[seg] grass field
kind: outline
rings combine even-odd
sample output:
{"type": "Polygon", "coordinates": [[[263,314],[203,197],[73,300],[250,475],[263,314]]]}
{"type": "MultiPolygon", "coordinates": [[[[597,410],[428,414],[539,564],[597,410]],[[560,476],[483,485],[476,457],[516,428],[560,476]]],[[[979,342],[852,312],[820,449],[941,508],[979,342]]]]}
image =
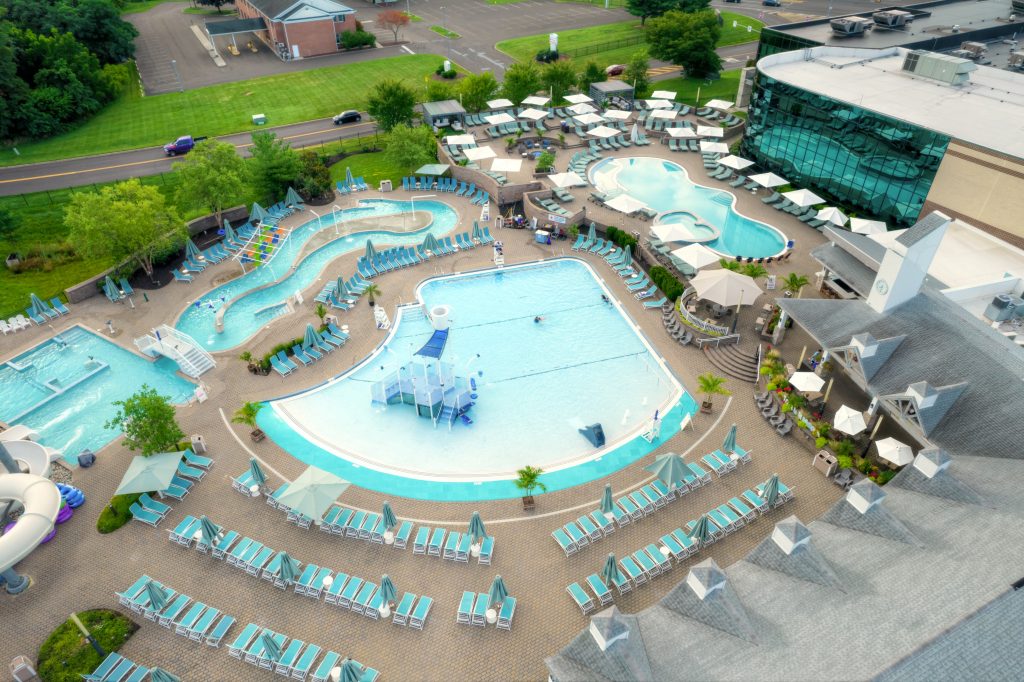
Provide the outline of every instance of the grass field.
{"type": "Polygon", "coordinates": [[[722,72],[719,80],[709,82],[703,79],[685,78],[680,77],[656,81],[652,86],[659,89],[677,92],[676,100],[691,105],[695,104],[698,91],[700,95],[700,102],[704,103],[711,99],[717,98],[735,101],[741,70],[731,70],[722,72]]]}
{"type": "Polygon", "coordinates": [[[363,109],[367,94],[377,81],[387,78],[400,79],[419,89],[441,61],[439,57],[430,55],[408,55],[276,75],[175,93],[144,97],[134,88],[80,127],[63,135],[38,142],[18,144],[20,157],[14,155],[9,147],[0,151],[0,165],[37,162],[73,156],[82,156],[162,144],[184,134],[212,136],[259,129],[251,123],[251,113],[264,112],[273,126],[326,117],[344,109],[363,109]]]}
{"type": "Polygon", "coordinates": [[[450,39],[456,39],[461,38],[461,35],[455,32],[438,25],[432,25],[428,29],[438,34],[450,39]]]}
{"type": "Polygon", "coordinates": [[[332,181],[344,180],[346,176],[346,168],[350,168],[354,177],[361,177],[371,189],[377,189],[381,180],[388,179],[392,180],[393,185],[400,187],[402,176],[410,174],[413,169],[404,169],[394,166],[386,160],[383,152],[372,152],[370,153],[357,154],[345,158],[330,167],[332,181]]]}

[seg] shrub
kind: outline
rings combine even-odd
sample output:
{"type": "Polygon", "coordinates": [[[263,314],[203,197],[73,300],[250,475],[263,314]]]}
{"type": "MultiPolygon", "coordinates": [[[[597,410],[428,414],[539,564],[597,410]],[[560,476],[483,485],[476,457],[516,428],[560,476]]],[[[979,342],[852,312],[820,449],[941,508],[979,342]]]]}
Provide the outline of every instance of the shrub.
{"type": "Polygon", "coordinates": [[[635,237],[629,233],[610,225],[606,230],[606,237],[612,241],[620,248],[624,248],[628,245],[635,252],[638,243],[635,237]]]}
{"type": "Polygon", "coordinates": [[[880,472],[877,477],[875,482],[879,485],[884,485],[892,479],[896,474],[896,472],[892,470],[887,469],[880,472]]]}
{"type": "Polygon", "coordinates": [[[302,345],[305,337],[300,337],[275,345],[271,350],[271,351],[264,355],[260,362],[261,367],[265,370],[269,370],[271,366],[270,362],[270,358],[281,351],[285,351],[286,355],[292,355],[292,347],[296,345],[302,345]]]}
{"type": "Polygon", "coordinates": [[[453,69],[449,69],[451,70],[444,71],[440,74],[442,78],[450,80],[455,79],[457,75],[457,71],[453,69]]]}
{"type": "Polygon", "coordinates": [[[827,439],[823,437],[817,437],[815,440],[815,447],[819,449],[823,448],[827,443],[827,439]]]}
{"type": "Polygon", "coordinates": [[[837,455],[837,461],[839,469],[852,468],[853,464],[853,460],[852,456],[844,455],[837,455]]]}
{"type": "Polygon", "coordinates": [[[650,269],[649,275],[653,282],[657,285],[659,290],[670,300],[674,301],[678,299],[685,290],[685,286],[665,268],[660,266],[656,266],[650,269]]]}
{"type": "Polygon", "coordinates": [[[139,499],[140,493],[114,496],[100,514],[97,521],[97,529],[99,533],[106,534],[118,529],[128,523],[132,517],[129,507],[139,499]]]}
{"type": "Polygon", "coordinates": [[[535,58],[537,62],[547,63],[557,61],[559,58],[559,52],[556,50],[543,49],[537,53],[535,58]]]}
{"type": "Polygon", "coordinates": [[[340,41],[343,48],[347,50],[359,48],[365,46],[371,46],[375,44],[375,37],[373,34],[360,30],[354,31],[345,31],[340,34],[340,41]]]}
{"type": "MultiPolygon", "coordinates": [[[[90,673],[97,668],[103,659],[82,636],[75,624],[68,620],[55,629],[44,642],[38,653],[38,675],[46,682],[80,682],[82,676],[90,673]]],[[[78,617],[105,651],[110,652],[118,650],[139,627],[128,618],[112,610],[99,609],[79,612],[78,617]]]]}

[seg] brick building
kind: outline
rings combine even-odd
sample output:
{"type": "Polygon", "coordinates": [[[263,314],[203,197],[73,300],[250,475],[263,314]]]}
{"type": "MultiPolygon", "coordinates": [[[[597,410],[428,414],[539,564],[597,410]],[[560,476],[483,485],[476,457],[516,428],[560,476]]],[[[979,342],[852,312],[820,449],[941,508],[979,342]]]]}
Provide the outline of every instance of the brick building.
{"type": "Polygon", "coordinates": [[[265,26],[264,30],[257,30],[256,35],[273,48],[282,59],[297,59],[325,55],[339,51],[339,37],[344,31],[356,31],[355,10],[332,0],[235,0],[240,19],[262,20],[265,26]]]}

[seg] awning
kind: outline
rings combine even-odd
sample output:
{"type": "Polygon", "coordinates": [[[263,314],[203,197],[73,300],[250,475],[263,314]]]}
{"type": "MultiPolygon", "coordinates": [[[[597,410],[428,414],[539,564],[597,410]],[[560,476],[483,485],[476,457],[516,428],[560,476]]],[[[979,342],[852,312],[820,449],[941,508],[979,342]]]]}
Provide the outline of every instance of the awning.
{"type": "Polygon", "coordinates": [[[442,330],[435,330],[431,337],[421,349],[415,353],[417,355],[438,359],[443,352],[448,336],[448,329],[442,330]]]}
{"type": "Polygon", "coordinates": [[[220,36],[267,30],[266,24],[263,18],[250,18],[248,19],[238,19],[222,21],[209,22],[205,24],[206,31],[211,36],[220,36]]]}
{"type": "Polygon", "coordinates": [[[492,172],[520,172],[522,164],[522,159],[515,159],[497,158],[492,162],[491,169],[492,172]]]}

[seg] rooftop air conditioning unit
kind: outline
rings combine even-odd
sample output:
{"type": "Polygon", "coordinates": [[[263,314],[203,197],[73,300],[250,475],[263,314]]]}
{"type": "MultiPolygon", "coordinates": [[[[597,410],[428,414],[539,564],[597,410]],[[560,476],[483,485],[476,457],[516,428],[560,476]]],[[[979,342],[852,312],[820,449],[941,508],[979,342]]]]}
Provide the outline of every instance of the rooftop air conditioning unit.
{"type": "Polygon", "coordinates": [[[1010,319],[1015,315],[1015,311],[1017,307],[1016,302],[1020,300],[1008,294],[997,294],[987,307],[984,313],[985,317],[996,322],[1001,322],[1010,319]]]}
{"type": "Polygon", "coordinates": [[[1009,59],[1009,67],[1019,69],[1024,69],[1024,51],[1018,51],[1010,54],[1009,59]]]}
{"type": "Polygon", "coordinates": [[[970,53],[975,58],[983,56],[987,51],[987,45],[980,42],[966,41],[961,44],[959,50],[970,53]]]}
{"type": "Polygon", "coordinates": [[[1014,13],[1024,13],[1024,0],[1012,0],[1011,4],[1011,8],[1014,13]]]}
{"type": "Polygon", "coordinates": [[[882,27],[895,29],[904,28],[907,24],[913,20],[913,15],[909,12],[901,10],[886,10],[873,13],[872,18],[875,24],[882,27]]]}
{"type": "Polygon", "coordinates": [[[861,36],[871,27],[872,21],[863,17],[852,16],[833,19],[830,22],[831,29],[836,36],[845,37],[861,36]]]}

